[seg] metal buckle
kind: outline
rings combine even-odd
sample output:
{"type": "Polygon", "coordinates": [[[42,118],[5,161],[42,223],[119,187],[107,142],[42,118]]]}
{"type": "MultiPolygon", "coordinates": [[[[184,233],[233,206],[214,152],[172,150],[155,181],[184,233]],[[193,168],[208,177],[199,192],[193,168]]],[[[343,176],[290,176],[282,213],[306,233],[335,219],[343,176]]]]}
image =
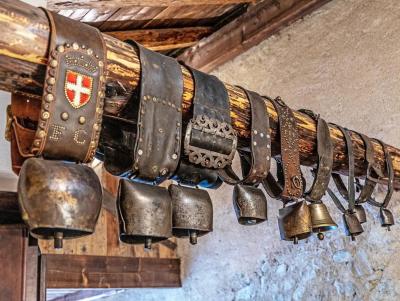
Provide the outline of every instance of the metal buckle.
{"type": "Polygon", "coordinates": [[[205,115],[200,115],[195,118],[190,120],[189,124],[188,124],[185,136],[184,145],[185,154],[189,156],[189,161],[194,164],[199,164],[204,167],[219,169],[231,164],[237,147],[237,137],[236,132],[230,124],[214,119],[210,118],[205,115]],[[191,145],[191,140],[192,132],[194,129],[206,134],[220,137],[226,139],[231,140],[231,152],[228,154],[224,154],[199,147],[191,145]]]}

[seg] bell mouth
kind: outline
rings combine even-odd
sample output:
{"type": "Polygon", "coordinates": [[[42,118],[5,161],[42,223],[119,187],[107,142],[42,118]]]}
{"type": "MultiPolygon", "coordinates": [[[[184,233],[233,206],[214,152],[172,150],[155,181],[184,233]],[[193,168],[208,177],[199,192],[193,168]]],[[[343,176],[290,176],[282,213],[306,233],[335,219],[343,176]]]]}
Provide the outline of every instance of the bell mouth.
{"type": "Polygon", "coordinates": [[[325,232],[335,230],[339,227],[336,225],[320,225],[322,226],[313,227],[313,231],[314,233],[325,232]]]}
{"type": "Polygon", "coordinates": [[[212,231],[194,229],[187,229],[173,228],[172,232],[174,237],[183,238],[190,237],[190,231],[196,231],[198,237],[202,236],[212,231]]]}
{"type": "Polygon", "coordinates": [[[125,243],[130,244],[145,244],[148,238],[149,239],[150,238],[152,243],[156,243],[168,239],[168,237],[159,237],[148,235],[150,236],[136,235],[124,234],[120,234],[120,240],[125,243]]]}
{"type": "Polygon", "coordinates": [[[251,217],[239,217],[238,220],[239,224],[246,226],[255,225],[265,221],[266,220],[265,218],[251,217]]]}
{"type": "Polygon", "coordinates": [[[54,239],[54,237],[55,233],[60,232],[58,233],[63,233],[63,238],[66,239],[72,238],[76,238],[89,235],[93,233],[93,231],[87,230],[70,229],[66,228],[53,228],[39,227],[30,230],[31,234],[36,238],[43,239],[54,239]]]}

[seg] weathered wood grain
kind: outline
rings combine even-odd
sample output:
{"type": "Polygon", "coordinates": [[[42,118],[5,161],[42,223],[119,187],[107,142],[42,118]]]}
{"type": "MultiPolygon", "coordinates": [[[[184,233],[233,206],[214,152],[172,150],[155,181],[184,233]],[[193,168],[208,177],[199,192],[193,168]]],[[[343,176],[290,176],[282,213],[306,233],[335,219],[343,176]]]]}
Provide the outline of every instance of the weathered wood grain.
{"type": "Polygon", "coordinates": [[[103,32],[122,41],[129,40],[133,40],[154,51],[158,51],[175,49],[189,47],[197,43],[202,38],[206,36],[212,32],[212,28],[208,27],[190,27],[186,28],[174,28],[152,29],[133,30],[123,31],[103,32]]]}
{"type": "MultiPolygon", "coordinates": [[[[11,91],[20,91],[40,95],[42,87],[44,64],[46,63],[47,41],[49,35],[47,19],[41,10],[18,1],[7,0],[0,2],[0,26],[3,32],[0,36],[0,89],[11,91]]],[[[132,95],[139,82],[140,66],[135,49],[128,45],[112,37],[105,35],[107,47],[108,70],[107,83],[109,90],[106,100],[105,113],[112,115],[118,115],[132,95]]],[[[239,133],[241,146],[248,145],[250,112],[248,102],[242,90],[226,83],[230,99],[232,123],[234,127],[239,133]]],[[[299,145],[301,152],[301,164],[310,166],[316,164],[316,125],[312,119],[301,113],[295,112],[300,138],[299,145]]],[[[346,175],[347,163],[346,149],[343,136],[336,128],[331,127],[331,137],[334,144],[334,170],[346,175]]],[[[354,131],[351,135],[354,146],[357,177],[365,174],[364,165],[365,149],[359,136],[354,131]]],[[[188,117],[193,95],[193,81],[187,69],[183,66],[184,82],[183,107],[184,117],[188,117]]],[[[277,121],[277,115],[271,103],[267,102],[272,128],[272,150],[274,155],[279,154],[279,142],[276,135],[277,121]]],[[[393,159],[396,179],[395,185],[399,188],[400,170],[400,150],[393,147],[388,147],[393,159]]],[[[376,159],[384,171],[384,158],[382,149],[378,143],[374,142],[373,145],[376,151],[376,159]]]]}
{"type": "Polygon", "coordinates": [[[180,272],[180,259],[140,258],[133,258],[106,256],[90,256],[68,255],[43,255],[42,258],[46,263],[46,288],[123,288],[146,287],[181,287],[180,272]]]}

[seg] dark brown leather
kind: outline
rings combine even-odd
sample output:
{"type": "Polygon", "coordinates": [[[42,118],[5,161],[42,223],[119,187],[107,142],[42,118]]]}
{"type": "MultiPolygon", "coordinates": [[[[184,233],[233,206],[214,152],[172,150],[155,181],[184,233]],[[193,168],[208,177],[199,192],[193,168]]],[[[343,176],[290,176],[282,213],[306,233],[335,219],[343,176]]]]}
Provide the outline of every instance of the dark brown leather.
{"type": "Polygon", "coordinates": [[[353,214],[355,205],[354,168],[354,157],[353,146],[351,138],[348,130],[338,125],[335,125],[342,133],[345,139],[346,143],[349,170],[348,168],[348,188],[346,189],[343,182],[338,180],[341,176],[338,174],[331,174],[337,187],[343,198],[348,201],[348,206],[347,211],[340,201],[333,192],[329,188],[327,189],[328,193],[335,204],[339,210],[343,213],[349,212],[349,213],[353,214]],[[338,185],[340,183],[343,185],[338,185]]]}
{"type": "Polygon", "coordinates": [[[203,73],[194,69],[189,68],[192,74],[194,82],[193,117],[190,121],[187,127],[184,143],[184,149],[185,153],[189,158],[189,162],[200,165],[204,167],[219,169],[231,164],[237,147],[237,135],[231,124],[229,96],[224,85],[219,79],[214,76],[203,73]]]}
{"type": "Polygon", "coordinates": [[[311,111],[307,110],[299,110],[304,113],[305,113],[314,119],[317,123],[317,148],[318,160],[313,183],[310,189],[304,193],[304,197],[309,201],[314,202],[320,202],[328,187],[331,175],[333,164],[333,147],[332,142],[330,137],[330,133],[328,125],[325,120],[315,114],[311,111]]]}
{"type": "Polygon", "coordinates": [[[175,174],[172,179],[176,181],[180,184],[190,186],[197,186],[210,189],[216,189],[220,187],[223,183],[219,176],[217,170],[207,168],[189,163],[186,159],[181,159],[179,166],[175,174]]]}
{"type": "Polygon", "coordinates": [[[51,26],[51,37],[47,70],[46,71],[42,104],[37,130],[31,151],[37,156],[41,155],[46,158],[68,160],[80,162],[88,162],[92,160],[97,147],[101,126],[105,85],[105,73],[106,53],[103,39],[99,30],[95,28],[51,12],[46,11],[51,26]]]}
{"type": "Polygon", "coordinates": [[[99,180],[93,169],[86,166],[77,164],[51,160],[45,160],[37,158],[29,158],[24,164],[21,171],[18,183],[18,198],[23,220],[26,222],[33,236],[46,239],[53,238],[55,232],[62,232],[65,238],[72,238],[90,234],[94,232],[97,221],[102,205],[102,188],[99,180]]]}
{"type": "Polygon", "coordinates": [[[166,188],[139,183],[121,179],[120,181],[117,200],[117,208],[119,217],[120,231],[120,239],[124,242],[134,244],[139,244],[146,243],[146,239],[150,238],[154,242],[164,240],[172,236],[172,205],[170,196],[166,188]]]}
{"type": "Polygon", "coordinates": [[[137,43],[141,65],[140,96],[140,101],[137,130],[137,136],[134,151],[134,163],[133,168],[137,177],[159,183],[168,178],[174,173],[177,168],[179,162],[181,146],[182,126],[182,114],[181,110],[183,91],[183,77],[181,68],[179,64],[176,60],[146,49],[137,43]]]}
{"type": "Polygon", "coordinates": [[[377,202],[376,200],[371,197],[368,199],[368,203],[375,206],[385,208],[387,207],[392,197],[394,190],[394,171],[392,158],[389,152],[387,145],[383,142],[379,140],[376,139],[381,145],[383,149],[385,157],[386,167],[386,171],[388,179],[387,190],[385,197],[382,203],[377,202]]]}
{"type": "Polygon", "coordinates": [[[296,200],[300,198],[303,194],[303,180],[300,168],[300,162],[298,140],[298,133],[296,120],[291,109],[278,97],[274,100],[270,99],[274,106],[278,114],[280,139],[280,161],[282,165],[283,181],[277,182],[270,173],[263,182],[264,187],[271,197],[280,199],[284,202],[296,200]]]}
{"type": "Polygon", "coordinates": [[[196,235],[199,236],[205,235],[213,230],[213,209],[211,199],[207,191],[203,190],[180,186],[171,184],[168,189],[171,196],[173,208],[173,235],[177,237],[185,237],[189,236],[189,231],[196,231],[196,235]]]}
{"type": "Polygon", "coordinates": [[[264,194],[261,189],[252,186],[246,185],[237,184],[234,188],[233,195],[233,203],[237,218],[239,223],[243,225],[252,225],[260,223],[267,220],[267,200],[264,194]]]}
{"type": "MultiPolygon", "coordinates": [[[[269,116],[267,112],[267,107],[264,98],[254,92],[243,89],[245,92],[249,101],[251,109],[251,140],[250,144],[251,160],[250,167],[247,171],[242,180],[238,180],[238,178],[230,165],[223,169],[219,170],[219,174],[223,181],[229,184],[233,185],[241,183],[249,185],[255,185],[259,183],[267,177],[270,168],[271,154],[271,140],[269,122],[269,116]]],[[[243,160],[243,156],[240,156],[241,160],[243,160]]]]}

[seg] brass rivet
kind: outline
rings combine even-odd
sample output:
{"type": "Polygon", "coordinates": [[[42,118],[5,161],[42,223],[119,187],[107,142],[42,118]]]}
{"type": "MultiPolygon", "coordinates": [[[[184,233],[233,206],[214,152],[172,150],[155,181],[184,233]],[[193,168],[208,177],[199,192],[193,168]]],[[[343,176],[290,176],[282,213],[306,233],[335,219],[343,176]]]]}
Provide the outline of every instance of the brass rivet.
{"type": "Polygon", "coordinates": [[[162,176],[166,175],[168,171],[165,167],[164,169],[161,170],[160,173],[162,176]]]}
{"type": "Polygon", "coordinates": [[[86,45],[82,45],[81,47],[82,49],[86,49],[86,45]]]}
{"type": "Polygon", "coordinates": [[[48,84],[50,85],[54,85],[56,81],[54,77],[49,77],[47,81],[48,84]]]}
{"type": "Polygon", "coordinates": [[[261,138],[265,136],[264,135],[263,133],[260,133],[260,136],[261,138]]]}
{"type": "Polygon", "coordinates": [[[61,113],[61,119],[65,121],[68,120],[69,116],[70,115],[66,112],[62,112],[64,113],[61,113]]]}
{"type": "Polygon", "coordinates": [[[257,144],[256,140],[255,142],[254,140],[253,145],[256,146],[257,144]]]}
{"type": "Polygon", "coordinates": [[[138,151],[138,155],[141,156],[143,154],[143,150],[139,149],[138,151]]]}
{"type": "Polygon", "coordinates": [[[93,50],[89,48],[87,51],[88,55],[92,55],[93,54],[93,50]]]}
{"type": "Polygon", "coordinates": [[[78,43],[74,42],[72,45],[72,46],[74,50],[78,50],[79,48],[79,47],[78,43]]]}
{"type": "Polygon", "coordinates": [[[83,125],[86,121],[86,118],[84,116],[80,116],[78,120],[79,123],[83,125]]]}
{"type": "Polygon", "coordinates": [[[257,130],[254,130],[253,132],[256,136],[258,132],[257,131],[257,130]]]}
{"type": "Polygon", "coordinates": [[[54,98],[53,94],[47,94],[46,97],[46,101],[50,102],[54,100],[54,98]]]}
{"type": "Polygon", "coordinates": [[[178,158],[177,154],[173,154],[172,157],[172,159],[176,160],[178,158]]]}
{"type": "Polygon", "coordinates": [[[50,66],[54,68],[58,66],[58,61],[56,60],[51,60],[50,62],[50,66]]]}
{"type": "Polygon", "coordinates": [[[61,45],[57,47],[57,51],[60,51],[58,52],[63,53],[65,50],[64,46],[61,45]]]}
{"type": "Polygon", "coordinates": [[[50,116],[50,113],[46,111],[47,112],[43,112],[42,115],[42,119],[43,119],[47,120],[50,116]]]}
{"type": "Polygon", "coordinates": [[[98,65],[101,67],[105,66],[103,65],[105,64],[101,61],[99,61],[98,65]]]}
{"type": "Polygon", "coordinates": [[[99,128],[99,126],[96,122],[93,126],[93,128],[96,132],[99,128]]]}
{"type": "Polygon", "coordinates": [[[45,131],[41,130],[40,132],[39,130],[38,137],[40,138],[44,138],[46,134],[45,131]]]}
{"type": "Polygon", "coordinates": [[[270,145],[267,145],[267,148],[270,148],[270,145]]]}

